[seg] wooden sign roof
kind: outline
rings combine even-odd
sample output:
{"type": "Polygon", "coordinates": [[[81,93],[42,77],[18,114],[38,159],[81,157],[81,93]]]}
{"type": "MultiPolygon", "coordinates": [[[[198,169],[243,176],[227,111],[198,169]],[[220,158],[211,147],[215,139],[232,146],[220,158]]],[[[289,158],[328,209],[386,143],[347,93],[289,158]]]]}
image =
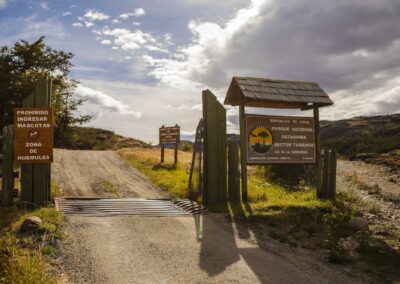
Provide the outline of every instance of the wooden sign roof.
{"type": "Polygon", "coordinates": [[[329,97],[317,83],[296,81],[279,80],[263,78],[233,77],[233,78],[227,93],[224,104],[233,106],[242,105],[252,107],[283,108],[293,108],[308,109],[315,106],[320,107],[332,105],[333,103],[329,97]]]}

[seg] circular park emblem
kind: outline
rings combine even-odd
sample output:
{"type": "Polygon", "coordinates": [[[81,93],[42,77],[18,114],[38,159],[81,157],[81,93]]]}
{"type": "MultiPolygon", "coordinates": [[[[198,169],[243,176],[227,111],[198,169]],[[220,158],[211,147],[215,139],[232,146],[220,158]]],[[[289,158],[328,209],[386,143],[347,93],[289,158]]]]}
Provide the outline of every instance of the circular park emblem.
{"type": "Polygon", "coordinates": [[[266,128],[262,126],[257,126],[251,130],[248,138],[248,142],[249,146],[253,152],[257,154],[264,155],[270,150],[273,144],[273,138],[271,132],[266,128]]]}

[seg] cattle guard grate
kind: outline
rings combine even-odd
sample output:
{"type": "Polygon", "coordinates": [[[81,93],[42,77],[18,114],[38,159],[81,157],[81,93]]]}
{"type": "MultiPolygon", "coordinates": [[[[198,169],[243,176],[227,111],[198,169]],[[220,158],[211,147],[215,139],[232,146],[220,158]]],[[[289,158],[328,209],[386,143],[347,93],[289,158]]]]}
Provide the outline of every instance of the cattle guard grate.
{"type": "Polygon", "coordinates": [[[205,214],[207,211],[205,207],[195,202],[188,200],[182,200],[154,199],[126,198],[117,199],[107,198],[56,198],[56,205],[59,211],[66,215],[105,216],[132,215],[145,216],[162,217],[189,216],[201,214],[205,214]]]}

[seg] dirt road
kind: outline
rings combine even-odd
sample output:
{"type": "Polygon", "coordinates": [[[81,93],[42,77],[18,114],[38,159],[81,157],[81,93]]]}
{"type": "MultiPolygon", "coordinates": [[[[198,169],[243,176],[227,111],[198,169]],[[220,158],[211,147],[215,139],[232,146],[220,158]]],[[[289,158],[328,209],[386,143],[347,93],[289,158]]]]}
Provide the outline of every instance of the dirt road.
{"type": "MultiPolygon", "coordinates": [[[[262,250],[250,232],[246,232],[222,215],[209,214],[202,217],[148,217],[130,216],[108,217],[91,217],[71,216],[67,217],[66,228],[67,237],[62,247],[62,266],[64,270],[64,280],[68,283],[359,283],[365,282],[365,280],[349,274],[341,267],[327,264],[316,254],[304,250],[291,248],[265,236],[262,250]]],[[[114,152],[76,151],[56,150],[53,177],[64,191],[64,195],[87,196],[103,195],[102,191],[96,188],[98,180],[108,180],[116,186],[120,196],[151,198],[165,197],[165,193],[161,192],[136,170],[130,168],[120,161],[114,152]]]]}

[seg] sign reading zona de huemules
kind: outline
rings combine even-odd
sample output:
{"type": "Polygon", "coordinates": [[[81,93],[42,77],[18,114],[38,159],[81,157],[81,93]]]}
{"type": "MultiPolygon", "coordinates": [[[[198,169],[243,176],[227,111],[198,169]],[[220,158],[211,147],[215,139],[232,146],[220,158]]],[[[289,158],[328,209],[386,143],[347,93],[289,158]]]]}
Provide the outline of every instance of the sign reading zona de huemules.
{"type": "Polygon", "coordinates": [[[246,130],[247,164],[314,164],[316,160],[315,152],[316,148],[314,118],[304,117],[278,116],[246,115],[246,130]]]}
{"type": "Polygon", "coordinates": [[[51,108],[14,108],[14,161],[18,163],[49,163],[53,162],[53,133],[52,110],[51,108]]]}

